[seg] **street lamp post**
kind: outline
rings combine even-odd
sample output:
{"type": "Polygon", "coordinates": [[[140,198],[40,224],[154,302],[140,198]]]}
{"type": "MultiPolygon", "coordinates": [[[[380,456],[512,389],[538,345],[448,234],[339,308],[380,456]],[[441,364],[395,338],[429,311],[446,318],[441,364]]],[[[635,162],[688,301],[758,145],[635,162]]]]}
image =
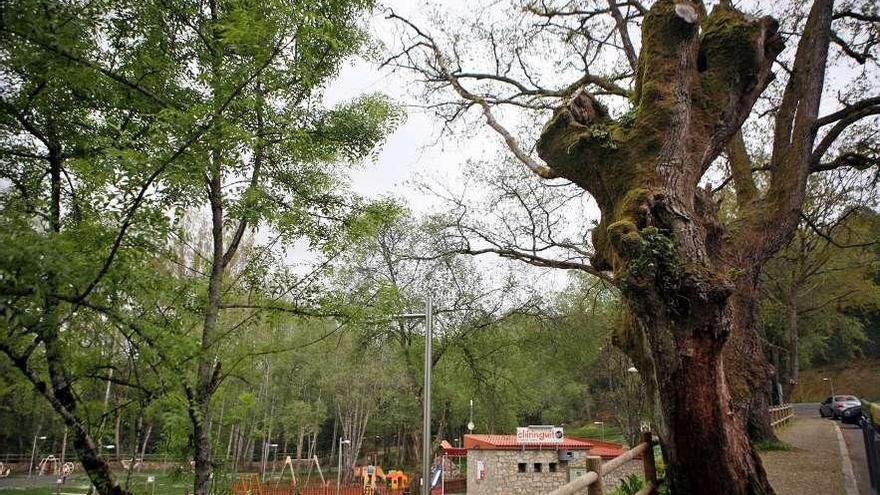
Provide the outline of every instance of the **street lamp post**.
{"type": "Polygon", "coordinates": [[[602,421],[594,421],[594,425],[598,425],[601,426],[601,438],[604,443],[604,422],[602,421]]]}
{"type": "Polygon", "coordinates": [[[433,315],[432,298],[428,296],[425,301],[425,312],[393,315],[392,318],[415,318],[424,319],[425,323],[424,377],[423,392],[423,427],[422,450],[422,495],[430,495],[431,441],[431,395],[432,361],[433,315]]]}
{"type": "Polygon", "coordinates": [[[337,485],[336,483],[336,495],[339,495],[340,491],[340,487],[342,470],[342,451],[343,445],[350,444],[350,440],[343,440],[341,436],[339,439],[338,458],[337,485]]]}
{"type": "Polygon", "coordinates": [[[35,434],[33,442],[31,461],[30,462],[28,478],[32,477],[32,473],[34,465],[36,453],[36,449],[38,440],[41,441],[46,439],[46,436],[39,436],[39,434],[35,434]]]}
{"type": "Polygon", "coordinates": [[[277,462],[277,452],[278,444],[276,443],[272,443],[268,445],[272,449],[274,449],[274,455],[273,460],[272,473],[270,479],[274,479],[277,462]]]}
{"type": "Polygon", "coordinates": [[[833,403],[834,401],[834,394],[833,383],[832,379],[827,377],[823,377],[821,381],[825,381],[829,382],[830,391],[832,400],[833,403]]]}
{"type": "Polygon", "coordinates": [[[425,316],[426,328],[425,344],[424,381],[423,442],[422,450],[423,460],[423,478],[425,479],[422,491],[423,495],[430,495],[430,489],[431,445],[431,396],[432,350],[433,324],[432,310],[433,311],[431,298],[429,296],[426,300],[425,316]]]}

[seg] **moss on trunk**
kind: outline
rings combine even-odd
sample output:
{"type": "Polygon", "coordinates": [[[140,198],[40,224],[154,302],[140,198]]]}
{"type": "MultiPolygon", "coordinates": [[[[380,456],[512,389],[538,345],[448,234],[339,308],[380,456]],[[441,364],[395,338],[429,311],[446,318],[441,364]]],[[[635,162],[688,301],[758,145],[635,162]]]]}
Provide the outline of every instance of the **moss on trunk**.
{"type": "MultiPolygon", "coordinates": [[[[670,484],[679,493],[773,493],[747,436],[747,422],[741,408],[742,383],[734,380],[734,401],[722,354],[731,333],[741,330],[742,318],[734,318],[739,307],[730,300],[740,272],[723,258],[723,233],[715,205],[697,185],[708,164],[716,158],[750,109],[756,95],[770,79],[769,66],[779,49],[775,44],[776,23],[771,18],[752,19],[729,7],[719,7],[707,15],[701,3],[661,0],[654,4],[643,20],[643,39],[632,110],[616,122],[595,105],[593,98],[579,96],[557,110],[544,129],[536,149],[555,172],[593,194],[603,217],[593,232],[594,267],[612,271],[620,284],[631,315],[614,339],[637,364],[649,389],[656,393],[664,447],[670,469],[670,484]],[[693,445],[713,445],[712,453],[693,445]]],[[[744,386],[755,387],[755,380],[748,379],[744,386]]]]}

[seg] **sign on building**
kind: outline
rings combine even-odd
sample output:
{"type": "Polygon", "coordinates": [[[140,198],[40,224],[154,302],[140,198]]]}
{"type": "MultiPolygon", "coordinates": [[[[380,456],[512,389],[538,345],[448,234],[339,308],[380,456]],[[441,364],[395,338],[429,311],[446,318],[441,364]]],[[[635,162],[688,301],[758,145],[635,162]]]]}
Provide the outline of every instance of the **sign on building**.
{"type": "Polygon", "coordinates": [[[562,443],[564,439],[563,428],[548,425],[546,426],[542,425],[534,426],[518,427],[516,434],[516,440],[517,444],[545,444],[562,443]]]}

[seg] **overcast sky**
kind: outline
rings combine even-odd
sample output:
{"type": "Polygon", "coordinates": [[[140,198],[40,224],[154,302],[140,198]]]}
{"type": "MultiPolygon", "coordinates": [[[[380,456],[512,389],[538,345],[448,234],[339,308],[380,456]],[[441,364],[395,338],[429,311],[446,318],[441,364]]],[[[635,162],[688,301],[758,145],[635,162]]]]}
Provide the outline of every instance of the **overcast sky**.
{"type": "MultiPolygon", "coordinates": [[[[403,199],[418,213],[426,213],[442,206],[431,194],[423,192],[415,185],[415,181],[440,181],[446,184],[461,178],[461,165],[469,158],[483,154],[491,136],[485,135],[466,141],[440,140],[442,124],[430,114],[411,105],[417,89],[410,74],[379,69],[376,63],[360,60],[354,60],[345,65],[340,75],[327,90],[325,100],[329,104],[354,98],[365,93],[380,92],[392,97],[399,103],[406,106],[406,119],[388,139],[375,160],[367,161],[351,174],[352,186],[355,192],[372,198],[390,195],[403,199]]],[[[399,14],[416,21],[424,20],[427,2],[407,0],[391,0],[383,3],[399,14]]],[[[384,20],[385,13],[379,8],[372,19],[372,34],[384,42],[391,43],[394,35],[390,21],[384,20]]],[[[457,4],[466,4],[459,0],[444,0],[443,6],[455,8],[457,4]]]]}

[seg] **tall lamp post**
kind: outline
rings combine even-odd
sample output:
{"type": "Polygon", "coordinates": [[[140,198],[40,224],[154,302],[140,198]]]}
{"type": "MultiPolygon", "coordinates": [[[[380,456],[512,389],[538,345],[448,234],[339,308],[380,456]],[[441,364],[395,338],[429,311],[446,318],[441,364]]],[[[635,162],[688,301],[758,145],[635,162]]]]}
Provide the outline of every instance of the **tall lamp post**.
{"type": "Polygon", "coordinates": [[[429,295],[425,301],[425,313],[412,313],[393,315],[392,318],[402,319],[411,318],[424,319],[425,323],[424,377],[423,392],[423,426],[422,449],[422,495],[430,495],[431,442],[431,391],[432,357],[433,315],[432,299],[429,295]]]}
{"type": "Polygon", "coordinates": [[[339,495],[340,491],[340,487],[342,470],[342,451],[343,445],[351,444],[351,440],[343,440],[341,436],[339,439],[338,458],[337,484],[336,487],[336,495],[339,495]]]}
{"type": "Polygon", "coordinates": [[[832,399],[832,403],[835,399],[834,398],[834,394],[833,383],[832,379],[827,377],[823,377],[821,381],[825,381],[829,382],[830,391],[832,399]]]}
{"type": "Polygon", "coordinates": [[[272,467],[272,473],[270,479],[274,479],[277,462],[277,456],[278,444],[276,443],[272,443],[268,445],[274,452],[273,462],[272,467]]]}
{"type": "Polygon", "coordinates": [[[594,421],[594,425],[601,426],[601,438],[604,443],[604,422],[602,421],[594,421]]]}
{"type": "Polygon", "coordinates": [[[46,436],[39,436],[39,434],[35,434],[33,442],[32,453],[29,469],[28,478],[32,477],[32,473],[34,465],[36,453],[37,444],[38,440],[41,441],[46,439],[46,436]]]}

